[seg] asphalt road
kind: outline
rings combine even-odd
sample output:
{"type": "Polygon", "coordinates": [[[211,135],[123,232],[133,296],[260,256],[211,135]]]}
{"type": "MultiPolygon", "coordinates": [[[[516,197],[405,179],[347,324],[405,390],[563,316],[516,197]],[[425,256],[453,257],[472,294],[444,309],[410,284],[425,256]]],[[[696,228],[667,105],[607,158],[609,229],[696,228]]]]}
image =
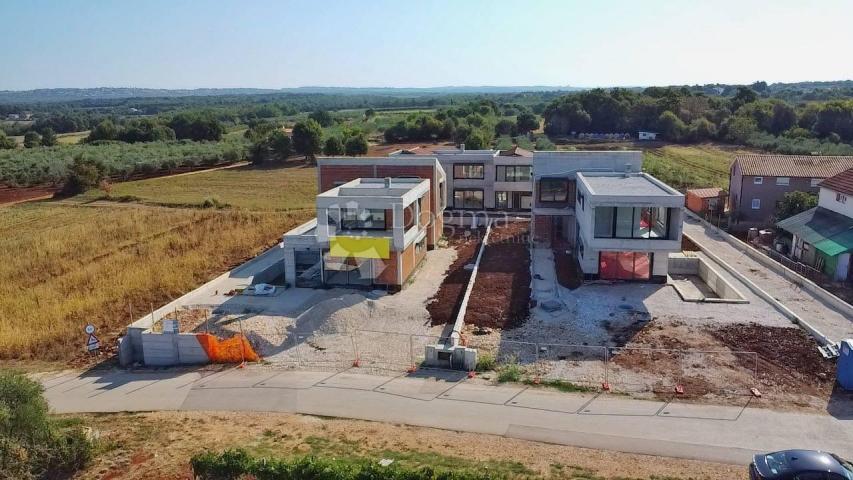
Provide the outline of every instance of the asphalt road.
{"type": "Polygon", "coordinates": [[[173,410],[220,411],[274,411],[360,419],[496,435],[573,446],[737,464],[746,464],[755,452],[795,448],[823,449],[853,458],[853,411],[834,416],[774,411],[751,407],[751,397],[735,397],[726,405],[693,405],[676,397],[662,400],[641,400],[605,393],[565,393],[519,385],[491,386],[467,379],[463,374],[438,371],[384,375],[366,374],[356,369],[340,372],[281,370],[255,366],[242,369],[228,368],[222,371],[194,370],[67,372],[39,375],[52,409],[57,413],[173,410]]]}

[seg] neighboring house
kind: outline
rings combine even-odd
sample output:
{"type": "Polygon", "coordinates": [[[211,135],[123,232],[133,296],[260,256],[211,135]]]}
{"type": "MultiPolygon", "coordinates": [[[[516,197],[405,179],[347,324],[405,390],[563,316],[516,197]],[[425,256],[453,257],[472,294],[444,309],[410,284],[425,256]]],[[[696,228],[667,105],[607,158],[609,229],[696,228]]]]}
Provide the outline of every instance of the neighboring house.
{"type": "Polygon", "coordinates": [[[576,236],[575,200],[576,194],[576,175],[580,172],[640,172],[642,164],[642,153],[638,151],[553,151],[553,152],[534,152],[534,197],[532,235],[537,246],[547,246],[563,244],[573,247],[576,236]]]}
{"type": "Polygon", "coordinates": [[[576,198],[577,236],[574,251],[585,277],[591,279],[650,281],[663,284],[667,278],[669,253],[681,252],[681,244],[684,198],[682,194],[653,177],[643,173],[621,173],[583,172],[577,174],[577,194],[576,198]]]}
{"type": "Polygon", "coordinates": [[[655,132],[639,131],[638,134],[638,139],[641,140],[656,140],[658,134],[655,132]]]}
{"type": "Polygon", "coordinates": [[[724,189],[716,187],[692,189],[686,190],[686,205],[688,209],[703,216],[710,214],[717,215],[724,213],[728,195],[724,189]]]}
{"type": "Polygon", "coordinates": [[[740,231],[755,227],[765,227],[773,224],[777,203],[781,201],[786,193],[798,191],[818,193],[818,184],[823,180],[853,167],[853,156],[818,156],[739,154],[735,158],[730,170],[729,199],[732,220],[731,229],[740,231]]]}
{"type": "Polygon", "coordinates": [[[789,254],[792,259],[817,269],[836,281],[846,281],[853,280],[853,268],[851,258],[853,251],[853,167],[820,183],[819,188],[818,206],[812,209],[778,222],[777,227],[792,234],[791,248],[789,254]]]}
{"type": "Polygon", "coordinates": [[[360,178],[412,178],[429,179],[431,192],[430,211],[434,213],[434,217],[427,240],[430,250],[442,235],[443,223],[443,213],[448,203],[447,174],[435,157],[407,157],[403,163],[398,158],[390,157],[319,157],[317,161],[318,191],[323,192],[360,178]]]}
{"type": "Polygon", "coordinates": [[[517,147],[506,151],[490,150],[466,150],[463,143],[459,148],[437,147],[422,147],[394,152],[388,158],[416,157],[429,157],[437,159],[447,174],[448,210],[452,210],[463,216],[467,211],[484,212],[495,210],[503,212],[529,212],[532,207],[532,175],[533,153],[517,147]]]}
{"type": "Polygon", "coordinates": [[[390,178],[380,179],[360,178],[316,195],[317,218],[285,234],[283,240],[285,252],[285,279],[289,284],[301,287],[335,286],[400,289],[423,259],[427,250],[427,237],[432,227],[430,180],[414,178],[390,178]]]}

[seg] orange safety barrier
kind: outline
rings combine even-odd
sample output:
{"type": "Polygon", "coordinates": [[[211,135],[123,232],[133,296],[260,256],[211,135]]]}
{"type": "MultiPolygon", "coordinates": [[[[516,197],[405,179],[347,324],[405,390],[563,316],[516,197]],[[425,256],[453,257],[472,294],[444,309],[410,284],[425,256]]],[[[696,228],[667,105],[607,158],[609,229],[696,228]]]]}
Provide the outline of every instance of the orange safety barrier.
{"type": "Polygon", "coordinates": [[[216,363],[240,363],[244,361],[253,362],[258,362],[260,358],[251,345],[242,335],[238,334],[226,340],[221,340],[214,335],[201,333],[196,335],[200,344],[207,354],[211,362],[216,363]]]}

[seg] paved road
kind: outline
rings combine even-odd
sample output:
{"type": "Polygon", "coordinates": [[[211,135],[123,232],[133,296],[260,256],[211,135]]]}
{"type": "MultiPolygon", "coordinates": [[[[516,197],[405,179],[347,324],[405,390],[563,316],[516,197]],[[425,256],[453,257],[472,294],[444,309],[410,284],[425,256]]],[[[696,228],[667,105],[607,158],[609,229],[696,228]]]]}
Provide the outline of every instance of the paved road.
{"type": "Polygon", "coordinates": [[[721,235],[706,226],[697,220],[686,216],[683,225],[684,233],[699,243],[779,301],[826,336],[835,341],[847,338],[853,338],[853,318],[827,304],[807,291],[800,288],[774,271],[769,269],[745,254],[723,239],[721,235]]]}
{"type": "Polygon", "coordinates": [[[835,412],[835,416],[779,412],[750,407],[751,397],[734,398],[730,405],[696,405],[677,400],[638,400],[611,394],[565,393],[513,385],[490,386],[466,379],[464,375],[448,372],[430,371],[406,375],[367,375],[356,369],[339,372],[281,370],[255,366],[244,369],[229,368],[218,372],[200,370],[68,372],[40,376],[52,409],[57,413],[174,410],[225,411],[270,411],[333,416],[498,435],[550,443],[739,464],[747,462],[756,451],[768,451],[796,447],[825,449],[853,458],[853,411],[835,412]]]}

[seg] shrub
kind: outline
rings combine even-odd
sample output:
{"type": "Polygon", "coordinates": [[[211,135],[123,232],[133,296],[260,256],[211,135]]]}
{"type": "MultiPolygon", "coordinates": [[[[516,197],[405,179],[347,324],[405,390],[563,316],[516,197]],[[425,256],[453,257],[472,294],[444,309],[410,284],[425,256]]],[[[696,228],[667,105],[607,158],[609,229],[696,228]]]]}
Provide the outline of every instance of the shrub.
{"type": "Polygon", "coordinates": [[[521,380],[522,372],[521,368],[516,362],[512,362],[502,366],[498,368],[498,376],[497,380],[501,383],[510,382],[518,382],[521,380]]]}
{"type": "Polygon", "coordinates": [[[478,357],[477,363],[475,368],[477,372],[491,371],[495,369],[496,365],[496,360],[494,356],[490,354],[483,354],[478,357]]]}
{"type": "Polygon", "coordinates": [[[208,208],[223,209],[231,206],[227,203],[223,202],[215,197],[207,197],[201,204],[201,208],[210,209],[208,208]]]}
{"type": "Polygon", "coordinates": [[[17,372],[5,371],[0,373],[0,478],[34,479],[60,478],[69,476],[85,466],[92,458],[93,446],[79,425],[64,425],[49,418],[47,403],[43,396],[42,385],[17,372]]]}
{"type": "Polygon", "coordinates": [[[234,449],[219,454],[208,452],[198,454],[191,459],[191,464],[195,478],[203,480],[228,480],[242,478],[255,478],[259,480],[274,479],[355,480],[359,479],[386,480],[490,480],[506,477],[495,473],[465,470],[441,470],[428,467],[414,468],[394,464],[384,467],[370,461],[344,458],[323,459],[310,456],[291,459],[279,459],[255,458],[242,449],[234,449]]]}

